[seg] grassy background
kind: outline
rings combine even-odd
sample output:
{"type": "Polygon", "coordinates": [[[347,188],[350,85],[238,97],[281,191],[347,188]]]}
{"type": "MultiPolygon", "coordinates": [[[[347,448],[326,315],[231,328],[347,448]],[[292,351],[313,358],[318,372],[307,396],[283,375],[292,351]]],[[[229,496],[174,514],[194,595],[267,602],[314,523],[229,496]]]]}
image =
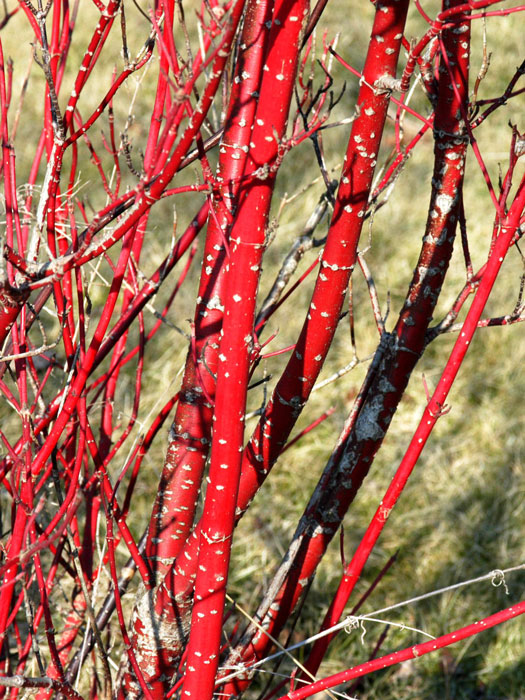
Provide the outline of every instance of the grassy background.
{"type": "MultiPolygon", "coordinates": [[[[523,327],[517,326],[480,330],[472,345],[449,399],[452,410],[440,420],[412,478],[366,568],[354,598],[365,591],[391,555],[398,551],[397,561],[361,611],[367,613],[460,581],[523,562],[523,521],[525,481],[522,398],[525,389],[523,327]]],[[[332,405],[335,414],[284,455],[237,530],[229,593],[252,613],[285,549],[328,457],[366,372],[366,360],[375,350],[377,335],[364,282],[358,273],[354,278],[357,349],[361,363],[353,372],[314,394],[297,427],[297,432],[332,405]]],[[[454,698],[516,700],[525,696],[525,631],[519,619],[441,652],[380,673],[364,681],[353,693],[359,698],[454,698]]],[[[409,161],[387,205],[376,213],[371,229],[372,245],[367,257],[384,311],[390,298],[389,330],[396,321],[417,259],[426,218],[432,168],[432,136],[427,135],[409,161]]],[[[455,339],[451,334],[434,340],[416,369],[373,468],[344,523],[346,559],[351,557],[407,446],[426,402],[422,373],[433,388],[455,339]]],[[[496,611],[523,597],[525,573],[508,575],[507,588],[484,582],[385,614],[385,619],[421,629],[436,636],[496,611]]],[[[286,159],[278,179],[273,218],[285,196],[298,196],[282,210],[274,241],[268,249],[261,286],[261,301],[269,288],[284,254],[301,230],[322,191],[311,143],[304,143],[286,159]]],[[[147,426],[150,413],[176,387],[186,352],[186,339],[167,326],[148,349],[140,417],[135,437],[147,426]]],[[[321,23],[331,37],[340,32],[338,50],[356,69],[362,67],[374,9],[369,2],[331,0],[321,23]]],[[[493,53],[490,70],[480,90],[479,98],[500,95],[519,61],[523,38],[519,15],[488,20],[488,47],[493,53]]],[[[477,164],[469,153],[465,191],[465,205],[474,269],[483,263],[490,239],[493,209],[477,164]]],[[[294,643],[316,632],[342,571],[337,541],[333,543],[320,567],[293,637],[294,643]]],[[[494,114],[476,133],[491,177],[497,183],[499,162],[504,172],[510,134],[507,121],[519,122],[524,106],[522,95],[494,114]]],[[[320,674],[336,672],[366,659],[384,627],[367,623],[365,637],[359,632],[338,635],[320,674]]],[[[41,115],[43,78],[34,65],[17,142],[19,184],[26,179],[34,146],[33,125],[41,115]]],[[[279,333],[267,350],[288,346],[297,337],[314,279],[313,275],[270,321],[266,334],[279,333]]],[[[145,461],[130,524],[138,536],[147,522],[167,439],[163,433],[145,461]]],[[[153,211],[142,270],[150,275],[164,255],[171,236],[174,202],[163,202],[153,211]]],[[[493,315],[509,313],[515,304],[523,265],[517,250],[511,250],[486,313],[493,315]]],[[[145,145],[154,81],[146,77],[140,85],[129,130],[134,160],[145,145]]],[[[28,63],[30,35],[25,35],[21,12],[3,33],[4,51],[15,59],[14,85],[20,85],[28,63]]],[[[122,65],[117,31],[80,105],[86,116],[106,91],[113,64],[122,65]]],[[[436,313],[437,321],[445,314],[465,280],[461,250],[457,250],[436,313]]],[[[352,355],[347,320],[341,323],[321,379],[348,363],[352,355]]],[[[198,262],[169,319],[188,332],[198,275],[198,262]]],[[[358,82],[333,63],[334,89],[347,81],[346,92],[331,118],[335,121],[353,114],[358,82]]],[[[325,131],[324,142],[327,163],[337,176],[350,126],[325,131]]],[[[95,209],[105,202],[85,149],[81,177],[83,198],[95,209]]],[[[382,648],[382,654],[423,640],[422,635],[392,627],[382,648]]],[[[115,101],[117,132],[123,129],[136,83],[131,79],[115,101]]],[[[144,21],[129,4],[130,45],[137,51],[148,32],[144,21]]],[[[179,232],[189,222],[201,200],[185,195],[176,201],[179,232]]],[[[123,376],[118,407],[124,419],[130,413],[134,373],[131,367],[123,376]]],[[[273,387],[287,358],[282,356],[262,362],[257,376],[272,375],[267,387],[273,387]]],[[[473,25],[473,79],[481,61],[481,24],[473,25]]],[[[79,30],[73,43],[71,66],[77,66],[85,48],[85,30],[79,30]]],[[[412,8],[406,37],[420,36],[425,25],[412,8]]],[[[105,298],[106,286],[99,278],[93,285],[94,317],[105,298]]],[[[261,386],[249,394],[249,410],[256,410],[265,398],[261,386]]],[[[90,27],[94,5],[81,2],[82,26],[90,27]]],[[[393,127],[389,124],[382,153],[383,160],[392,146],[393,127]]],[[[253,699],[269,677],[263,672],[248,696],[253,699]]],[[[426,114],[425,98],[416,92],[413,105],[426,114]]],[[[417,121],[407,115],[405,126],[408,134],[416,133],[417,121]]],[[[73,73],[66,75],[61,95],[68,96],[73,73]]],[[[184,183],[198,179],[197,169],[178,178],[184,183]]],[[[115,475],[125,462],[125,452],[114,463],[115,475]]],[[[1,416],[9,426],[9,408],[0,405],[1,416]]],[[[316,249],[301,263],[302,271],[318,253],[316,249]]],[[[435,2],[424,5],[431,16],[439,8],[435,2]]],[[[153,303],[159,310],[168,288],[153,303]]],[[[51,334],[56,325],[50,317],[46,322],[51,334]]],[[[129,590],[128,605],[133,603],[134,590],[129,590]]],[[[316,236],[325,234],[325,221],[316,236]]],[[[121,650],[113,649],[116,662],[121,650]]]]}

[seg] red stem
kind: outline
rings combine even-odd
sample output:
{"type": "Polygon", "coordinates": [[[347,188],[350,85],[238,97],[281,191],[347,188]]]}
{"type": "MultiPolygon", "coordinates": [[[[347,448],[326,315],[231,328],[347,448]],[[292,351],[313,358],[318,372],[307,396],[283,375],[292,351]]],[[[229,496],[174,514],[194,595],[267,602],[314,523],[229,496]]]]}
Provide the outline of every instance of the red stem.
{"type": "Polygon", "coordinates": [[[238,182],[245,168],[255,114],[263,67],[264,52],[268,38],[268,31],[261,31],[269,16],[268,2],[260,2],[245,19],[241,43],[247,47],[239,61],[221,147],[217,179],[221,183],[208,225],[197,303],[195,312],[193,346],[188,355],[173,428],[153,513],[146,551],[154,566],[161,574],[165,574],[185,543],[191,530],[205,463],[210,447],[211,426],[221,327],[222,323],[226,278],[227,254],[223,241],[229,232],[233,214],[238,204],[239,186],[238,182]]]}
{"type": "Polygon", "coordinates": [[[402,650],[381,657],[307,685],[278,699],[281,700],[301,700],[351,680],[391,666],[399,664],[407,660],[417,658],[421,656],[446,647],[477,634],[525,613],[525,600],[513,606],[485,618],[426,642],[410,646],[402,650]]]}
{"type": "MultiPolygon", "coordinates": [[[[183,696],[197,700],[212,699],[221,644],[222,623],[238,488],[241,470],[244,429],[244,419],[255,315],[256,295],[265,243],[265,235],[275,178],[269,177],[264,180],[252,182],[244,189],[240,209],[230,233],[230,254],[222,337],[220,349],[215,405],[215,415],[208,486],[201,523],[197,572],[186,668],[183,696]]],[[[251,156],[255,163],[271,162],[275,156],[287,121],[297,69],[300,34],[307,7],[305,0],[283,0],[275,3],[272,29],[268,32],[270,50],[266,60],[256,124],[252,132],[251,156]],[[264,119],[263,106],[271,111],[264,119]],[[270,89],[274,100],[269,103],[270,89]]],[[[250,9],[244,21],[251,21],[250,9]]],[[[254,4],[253,15],[258,12],[254,4]]]]}
{"type": "MultiPolygon", "coordinates": [[[[519,191],[506,219],[487,264],[476,294],[437,386],[421,418],[418,426],[403,458],[379,506],[352,559],[346,568],[337,592],[320,630],[328,629],[339,621],[350,596],[372,551],[415,466],[424,447],[445,405],[446,399],[463,361],[479,321],[515,232],[519,225],[519,219],[525,207],[525,176],[519,191]]],[[[317,641],[312,650],[307,665],[314,674],[329,644],[334,635],[327,635],[317,641]]]]}

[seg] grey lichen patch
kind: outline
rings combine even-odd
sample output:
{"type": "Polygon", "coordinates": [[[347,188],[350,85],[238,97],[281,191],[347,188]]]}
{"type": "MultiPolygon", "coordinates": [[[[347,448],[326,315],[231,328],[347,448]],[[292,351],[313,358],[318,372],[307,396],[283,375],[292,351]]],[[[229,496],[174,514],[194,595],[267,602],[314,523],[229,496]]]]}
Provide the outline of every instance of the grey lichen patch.
{"type": "Polygon", "coordinates": [[[438,235],[428,234],[423,237],[423,242],[427,244],[435,245],[440,246],[447,242],[449,238],[449,236],[453,235],[453,229],[451,230],[447,227],[443,227],[439,232],[438,230],[438,235]]]}
{"type": "Polygon", "coordinates": [[[432,267],[427,267],[423,265],[417,268],[417,273],[419,278],[422,282],[435,276],[441,274],[441,270],[438,266],[432,267]]]}
{"type": "Polygon", "coordinates": [[[379,383],[379,389],[382,395],[396,391],[396,387],[391,383],[388,380],[384,375],[380,380],[379,383]]]}
{"type": "Polygon", "coordinates": [[[400,91],[401,85],[401,80],[394,77],[388,74],[384,74],[375,81],[374,86],[376,94],[389,93],[393,91],[400,91]]]}
{"type": "Polygon", "coordinates": [[[288,401],[283,397],[276,391],[276,399],[283,405],[290,406],[294,415],[298,415],[301,411],[304,404],[304,402],[300,396],[294,396],[288,401]]]}
{"type": "Polygon", "coordinates": [[[143,585],[137,595],[137,599],[131,626],[136,631],[139,638],[134,652],[141,668],[145,675],[154,676],[157,671],[155,662],[161,649],[171,663],[175,664],[181,653],[189,633],[191,617],[191,606],[181,606],[175,617],[171,608],[167,609],[165,607],[160,615],[155,611],[155,600],[159,588],[147,591],[143,585]]]}
{"type": "Polygon", "coordinates": [[[201,387],[193,387],[182,391],[180,395],[180,401],[184,403],[191,404],[196,404],[201,398],[203,393],[201,387]]]}
{"type": "Polygon", "coordinates": [[[376,441],[384,438],[385,432],[379,425],[379,416],[384,408],[384,395],[379,393],[371,399],[369,403],[365,405],[356,422],[355,429],[355,434],[358,441],[372,440],[376,441]]]}

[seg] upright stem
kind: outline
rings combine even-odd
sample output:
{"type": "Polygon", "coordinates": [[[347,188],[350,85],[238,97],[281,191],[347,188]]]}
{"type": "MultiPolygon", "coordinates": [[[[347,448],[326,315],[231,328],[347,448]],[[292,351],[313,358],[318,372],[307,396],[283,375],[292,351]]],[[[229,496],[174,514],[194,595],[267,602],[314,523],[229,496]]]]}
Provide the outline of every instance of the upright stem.
{"type": "MultiPolygon", "coordinates": [[[[491,253],[474,299],[441,377],[431,398],[425,409],[409,446],[377,510],[345,571],[335,597],[322,624],[321,630],[328,629],[339,621],[350,596],[372,551],[398,500],[441,413],[449,392],[460,368],[478,325],[479,320],[491,292],[504,258],[512,242],[525,206],[525,187],[523,183],[509,212],[502,225],[502,230],[491,253]]],[[[316,641],[306,665],[311,672],[315,673],[323,657],[327,647],[334,635],[328,635],[316,641]]]]}
{"type": "Polygon", "coordinates": [[[228,241],[232,222],[237,212],[241,178],[245,169],[263,71],[263,64],[269,33],[265,26],[271,16],[272,2],[265,0],[247,6],[241,41],[245,48],[239,56],[232,87],[224,134],[221,144],[217,177],[218,189],[212,204],[213,211],[209,216],[197,302],[194,317],[194,330],[188,353],[178,406],[170,434],[170,440],[151,519],[152,524],[148,537],[147,554],[159,576],[164,575],[179,553],[191,532],[206,459],[209,453],[220,339],[224,309],[224,291],[229,260],[228,241]]]}
{"type": "MultiPolygon", "coordinates": [[[[224,607],[239,481],[241,471],[247,386],[253,347],[256,295],[265,243],[266,229],[275,179],[275,172],[261,179],[255,179],[242,190],[240,208],[231,229],[229,263],[222,337],[220,348],[209,480],[201,523],[197,572],[183,691],[184,697],[205,700],[212,699],[219,658],[224,607]]],[[[307,0],[276,0],[272,25],[261,30],[269,31],[269,46],[256,123],[252,133],[250,159],[253,166],[275,161],[286,124],[295,82],[302,28],[307,9],[307,0]]]]}
{"type": "MultiPolygon", "coordinates": [[[[357,103],[358,116],[353,123],[331,223],[318,277],[306,319],[294,352],[244,454],[237,509],[239,514],[245,510],[279,455],[315,383],[336,331],[348,283],[357,255],[357,248],[372,185],[375,166],[387,113],[391,88],[395,76],[409,1],[396,2],[392,0],[377,8],[357,103]]],[[[256,649],[261,654],[268,643],[267,637],[250,627],[243,641],[232,653],[229,661],[237,662],[240,656],[249,656],[256,649]]],[[[224,686],[225,695],[237,695],[247,682],[237,680],[224,686]]],[[[258,613],[262,619],[275,599],[268,595],[258,613]]],[[[302,590],[303,583],[298,584],[296,578],[286,590],[302,590]]],[[[290,608],[286,606],[288,613],[283,612],[280,624],[288,617],[290,608]]],[[[272,608],[272,618],[279,609],[277,605],[272,608]]]]}
{"type": "MultiPolygon", "coordinates": [[[[352,498],[369,468],[371,460],[380,445],[412,371],[424,348],[426,332],[440,291],[452,252],[465,164],[467,142],[464,125],[459,116],[465,109],[468,99],[468,64],[470,52],[470,22],[465,22],[443,32],[443,42],[453,67],[449,70],[445,61],[440,61],[440,78],[435,118],[435,157],[432,193],[423,244],[406,300],[392,335],[385,336],[390,345],[373,364],[356,410],[352,411],[340,441],[343,445],[339,459],[350,458],[352,466],[352,485],[349,490],[352,498]],[[373,405],[379,396],[382,400],[373,405]]],[[[324,619],[321,629],[325,630],[338,622],[356,580],[352,562],[349,566],[351,582],[347,572],[334,600],[324,619]]],[[[309,671],[315,674],[334,635],[327,635],[316,642],[309,657],[307,665],[309,671]]],[[[386,505],[382,504],[380,517],[385,521],[386,505]]]]}

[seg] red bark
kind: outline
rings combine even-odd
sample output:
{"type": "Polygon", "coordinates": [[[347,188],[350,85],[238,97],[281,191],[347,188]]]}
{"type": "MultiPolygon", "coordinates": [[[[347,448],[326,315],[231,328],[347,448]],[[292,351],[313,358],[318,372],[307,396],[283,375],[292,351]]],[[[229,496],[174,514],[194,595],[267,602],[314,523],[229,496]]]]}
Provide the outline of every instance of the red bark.
{"type": "Polygon", "coordinates": [[[298,690],[292,691],[283,696],[278,700],[302,700],[315,694],[334,687],[343,683],[402,662],[411,659],[415,659],[421,656],[443,648],[475,635],[505,621],[510,620],[525,613],[525,600],[511,607],[439,637],[375,659],[350,669],[307,685],[298,690]]]}
{"type": "Polygon", "coordinates": [[[230,256],[228,242],[231,224],[239,204],[241,178],[247,166],[248,152],[254,121],[268,36],[265,24],[271,16],[271,3],[248,4],[241,41],[245,49],[239,59],[233,83],[224,135],[221,142],[216,190],[208,223],[193,330],[194,337],[190,346],[176,414],[173,424],[166,459],[157,494],[148,541],[147,554],[160,577],[167,572],[183,546],[191,532],[206,459],[209,453],[220,340],[222,325],[227,268],[230,256]]]}
{"type": "MultiPolygon", "coordinates": [[[[435,119],[435,158],[432,191],[426,230],[419,259],[404,307],[393,332],[383,331],[382,339],[365,381],[334,452],[296,530],[293,541],[271,588],[279,592],[265,599],[258,611],[257,616],[265,630],[275,637],[285,624],[315,571],[318,564],[369,470],[408,382],[411,373],[425,346],[425,337],[452,253],[467,143],[464,129],[457,119],[458,110],[465,105],[468,95],[468,55],[469,23],[464,23],[461,33],[449,30],[444,33],[444,41],[453,59],[454,75],[450,76],[446,66],[442,62],[435,119]],[[452,79],[458,86],[457,95],[451,88],[452,79]]],[[[271,643],[265,633],[249,628],[243,640],[231,654],[229,664],[263,656],[271,643]]],[[[315,671],[326,649],[326,640],[317,645],[311,668],[315,671]]],[[[243,684],[239,679],[225,686],[225,693],[238,693],[243,684]]],[[[386,13],[382,9],[378,13],[381,20],[386,13]]]]}

